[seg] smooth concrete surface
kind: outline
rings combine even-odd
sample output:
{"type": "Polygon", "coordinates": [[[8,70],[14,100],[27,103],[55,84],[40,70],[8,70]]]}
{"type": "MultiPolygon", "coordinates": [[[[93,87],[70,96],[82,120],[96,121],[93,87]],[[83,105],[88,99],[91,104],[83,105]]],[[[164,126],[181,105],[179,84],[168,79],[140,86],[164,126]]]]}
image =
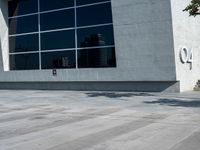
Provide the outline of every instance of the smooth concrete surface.
{"type": "Polygon", "coordinates": [[[105,92],[49,91],[38,91],[34,90],[30,91],[12,90],[0,90],[0,150],[199,150],[200,144],[200,92],[180,93],[182,94],[174,93],[147,93],[105,92]]]}

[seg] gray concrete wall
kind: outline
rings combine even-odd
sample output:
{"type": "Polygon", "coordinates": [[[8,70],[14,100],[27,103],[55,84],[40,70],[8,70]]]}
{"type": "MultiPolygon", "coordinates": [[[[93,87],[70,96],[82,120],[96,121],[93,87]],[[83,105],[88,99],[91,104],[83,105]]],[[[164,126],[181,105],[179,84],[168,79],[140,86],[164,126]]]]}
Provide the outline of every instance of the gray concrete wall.
{"type": "Polygon", "coordinates": [[[8,21],[7,17],[8,15],[7,0],[0,0],[0,52],[1,50],[0,57],[0,72],[4,71],[8,71],[9,69],[9,61],[8,57],[9,59],[8,41],[8,21]]]}
{"type": "MultiPolygon", "coordinates": [[[[85,69],[70,69],[58,70],[58,76],[52,76],[52,70],[20,71],[14,71],[0,72],[0,81],[4,82],[9,81],[17,81],[21,82],[26,81],[39,81],[37,82],[46,81],[86,81],[132,81],[176,81],[175,59],[173,45],[173,38],[170,0],[112,0],[112,5],[114,29],[116,50],[117,64],[116,68],[85,69]]],[[[7,30],[7,25],[3,23],[7,17],[4,12],[4,17],[0,16],[0,25],[1,23],[0,33],[1,39],[7,39],[7,34],[1,34],[7,30]]],[[[1,46],[1,51],[3,52],[8,51],[7,43],[1,46]]],[[[4,9],[5,5],[1,5],[1,11],[8,11],[4,9]]],[[[0,0],[1,3],[6,0],[0,0]]],[[[8,62],[4,66],[8,66],[8,62]]]]}
{"type": "Polygon", "coordinates": [[[130,71],[132,80],[141,81],[145,80],[148,81],[176,80],[175,65],[175,59],[173,45],[173,36],[172,31],[171,18],[170,1],[168,0],[112,0],[114,22],[116,46],[117,50],[118,66],[119,70],[130,71]]]}
{"type": "Polygon", "coordinates": [[[188,13],[181,11],[189,4],[190,0],[171,0],[172,14],[173,26],[174,42],[175,56],[176,60],[176,64],[177,80],[178,80],[180,81],[180,85],[181,91],[192,91],[198,79],[200,79],[200,27],[199,29],[200,21],[200,17],[189,17],[188,13]],[[188,63],[182,63],[180,59],[180,50],[183,46],[188,48],[188,50],[193,49],[193,62],[192,64],[188,63]]]}

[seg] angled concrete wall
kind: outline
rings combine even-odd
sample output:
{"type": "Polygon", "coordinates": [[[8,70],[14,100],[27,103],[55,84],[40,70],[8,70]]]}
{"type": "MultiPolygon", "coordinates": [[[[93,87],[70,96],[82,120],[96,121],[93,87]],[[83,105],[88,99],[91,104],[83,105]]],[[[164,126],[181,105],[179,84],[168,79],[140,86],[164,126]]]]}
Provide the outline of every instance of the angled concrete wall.
{"type": "Polygon", "coordinates": [[[176,62],[176,66],[177,78],[180,82],[181,91],[190,91],[194,88],[196,83],[200,78],[200,17],[189,17],[188,13],[187,12],[183,12],[183,9],[189,4],[190,0],[171,0],[172,14],[173,29],[174,39],[174,45],[176,62]],[[180,58],[180,50],[184,47],[186,47],[189,51],[193,48],[193,63],[183,63],[180,58]]]}
{"type": "Polygon", "coordinates": [[[114,22],[115,34],[116,46],[117,50],[118,66],[119,68],[132,73],[133,80],[148,81],[156,80],[157,81],[163,81],[176,80],[175,65],[175,59],[173,45],[173,38],[171,16],[170,1],[168,0],[112,0],[114,22]]]}

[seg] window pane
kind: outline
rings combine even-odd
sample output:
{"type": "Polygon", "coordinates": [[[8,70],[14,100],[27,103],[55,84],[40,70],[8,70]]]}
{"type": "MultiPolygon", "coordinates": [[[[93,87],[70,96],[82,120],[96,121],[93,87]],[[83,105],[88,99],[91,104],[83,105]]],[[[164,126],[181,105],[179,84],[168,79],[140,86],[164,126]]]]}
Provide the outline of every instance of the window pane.
{"type": "Polygon", "coordinates": [[[31,13],[35,13],[38,12],[38,1],[36,0],[11,0],[9,1],[8,2],[9,15],[10,17],[13,16],[22,15],[31,13]]]}
{"type": "Polygon", "coordinates": [[[71,10],[65,10],[59,11],[48,13],[41,14],[41,30],[48,30],[57,29],[73,27],[75,26],[74,24],[75,20],[74,9],[69,9],[71,10]]]}
{"type": "Polygon", "coordinates": [[[32,16],[21,17],[9,19],[9,34],[18,34],[23,33],[34,32],[38,32],[38,15],[30,15],[32,16]]]}
{"type": "Polygon", "coordinates": [[[111,4],[109,3],[104,4],[94,5],[90,6],[77,8],[77,25],[79,26],[83,26],[92,25],[108,23],[112,23],[112,17],[111,8],[111,4]]]}
{"type": "Polygon", "coordinates": [[[99,48],[97,49],[91,49],[79,50],[78,53],[78,67],[81,68],[95,68],[112,67],[116,67],[115,49],[113,48],[99,48]]]}
{"type": "Polygon", "coordinates": [[[61,68],[74,68],[76,67],[75,62],[76,62],[75,59],[75,51],[63,51],[59,52],[48,52],[42,53],[42,69],[46,69],[61,68]]]}
{"type": "Polygon", "coordinates": [[[31,54],[24,54],[10,55],[10,70],[30,70],[39,69],[39,55],[38,53],[35,53],[31,54]]]}
{"type": "Polygon", "coordinates": [[[113,29],[112,25],[110,25],[108,26],[96,27],[80,29],[77,30],[78,38],[78,47],[86,47],[99,46],[114,45],[113,29]]]}
{"type": "Polygon", "coordinates": [[[39,51],[39,45],[38,34],[31,34],[31,35],[15,36],[9,38],[9,44],[10,48],[9,46],[10,53],[17,52],[22,52],[35,51],[39,51]]]}
{"type": "Polygon", "coordinates": [[[45,11],[50,10],[63,8],[68,7],[73,7],[74,5],[74,0],[40,0],[40,11],[45,11]]]}
{"type": "Polygon", "coordinates": [[[41,49],[44,50],[61,49],[71,48],[75,48],[75,35],[74,30],[68,30],[64,31],[59,31],[55,32],[43,33],[41,35],[41,49]]]}
{"type": "Polygon", "coordinates": [[[77,0],[77,5],[83,5],[88,4],[102,2],[109,1],[111,0],[77,0]]]}

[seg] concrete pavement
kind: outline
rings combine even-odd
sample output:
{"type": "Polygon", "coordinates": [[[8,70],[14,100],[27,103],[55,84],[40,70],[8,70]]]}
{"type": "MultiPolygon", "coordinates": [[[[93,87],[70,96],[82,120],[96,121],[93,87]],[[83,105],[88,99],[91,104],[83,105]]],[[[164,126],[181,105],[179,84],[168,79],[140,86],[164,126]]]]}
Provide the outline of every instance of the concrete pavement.
{"type": "Polygon", "coordinates": [[[134,93],[112,92],[97,92],[53,91],[32,91],[2,90],[0,93],[0,150],[200,150],[200,92],[176,93],[134,93]]]}

